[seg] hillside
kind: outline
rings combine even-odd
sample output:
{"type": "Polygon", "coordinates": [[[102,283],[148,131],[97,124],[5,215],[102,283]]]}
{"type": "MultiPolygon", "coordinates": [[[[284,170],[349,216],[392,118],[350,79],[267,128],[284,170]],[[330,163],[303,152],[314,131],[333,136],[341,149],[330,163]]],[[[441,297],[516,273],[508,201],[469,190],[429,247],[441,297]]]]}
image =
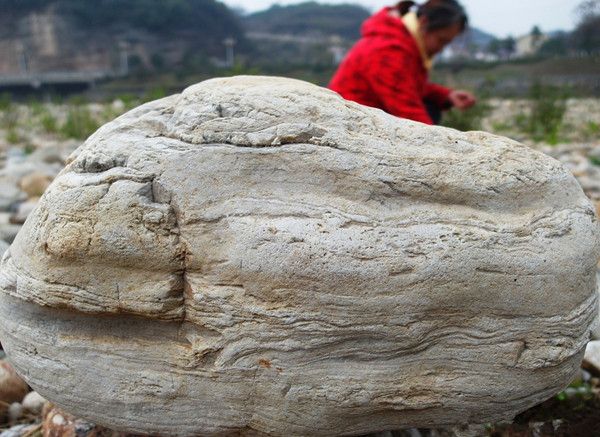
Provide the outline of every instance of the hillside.
{"type": "Polygon", "coordinates": [[[459,40],[462,39],[466,41],[470,44],[479,48],[486,48],[491,42],[497,38],[495,36],[475,27],[469,27],[465,33],[458,38],[459,40]]]}
{"type": "Polygon", "coordinates": [[[131,70],[154,70],[194,62],[199,63],[206,62],[211,57],[224,58],[225,49],[223,43],[226,38],[235,38],[237,52],[244,52],[250,48],[238,17],[223,4],[213,0],[0,0],[0,74],[21,74],[27,72],[99,70],[117,70],[127,67],[131,70]],[[125,54],[129,58],[126,66],[124,59],[125,54]]]}
{"type": "MultiPolygon", "coordinates": [[[[306,2],[301,4],[286,6],[275,5],[266,10],[255,13],[242,18],[248,36],[254,43],[256,49],[255,56],[264,62],[276,58],[288,63],[325,64],[339,61],[343,54],[360,36],[360,28],[363,23],[372,13],[360,6],[348,4],[338,5],[328,5],[315,2],[306,2]]],[[[471,27],[453,43],[451,47],[454,53],[468,54],[474,51],[484,50],[495,37],[475,27],[471,27]]]]}
{"type": "Polygon", "coordinates": [[[347,4],[335,5],[320,4],[316,2],[308,2],[289,6],[283,6],[275,5],[268,9],[244,17],[243,22],[247,32],[255,32],[277,34],[324,36],[337,36],[347,40],[354,40],[358,38],[361,23],[370,15],[369,11],[359,6],[347,4]]]}

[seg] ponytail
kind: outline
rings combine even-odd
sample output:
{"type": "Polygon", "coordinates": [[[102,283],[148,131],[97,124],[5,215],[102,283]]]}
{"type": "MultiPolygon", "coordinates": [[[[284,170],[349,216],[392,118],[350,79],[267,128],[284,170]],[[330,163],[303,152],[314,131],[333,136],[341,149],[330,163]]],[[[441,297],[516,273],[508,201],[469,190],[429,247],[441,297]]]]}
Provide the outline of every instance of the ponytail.
{"type": "Polygon", "coordinates": [[[464,9],[457,0],[429,0],[419,6],[415,1],[401,1],[395,6],[402,17],[409,12],[412,7],[417,6],[417,17],[425,16],[427,19],[427,31],[432,31],[459,24],[461,31],[465,30],[468,24],[468,18],[464,9]]]}
{"type": "Polygon", "coordinates": [[[417,5],[415,1],[407,0],[403,0],[405,1],[400,1],[395,7],[401,17],[402,16],[406,15],[410,10],[412,8],[417,5]]]}

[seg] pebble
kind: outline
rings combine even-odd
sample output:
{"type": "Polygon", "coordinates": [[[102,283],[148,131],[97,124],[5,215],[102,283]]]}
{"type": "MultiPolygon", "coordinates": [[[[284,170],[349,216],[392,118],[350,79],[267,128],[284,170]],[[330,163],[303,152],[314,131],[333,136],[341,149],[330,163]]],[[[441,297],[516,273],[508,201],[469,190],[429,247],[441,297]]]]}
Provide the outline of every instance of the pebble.
{"type": "Polygon", "coordinates": [[[37,428],[39,428],[39,424],[22,424],[20,425],[16,425],[0,433],[0,437],[22,437],[32,435],[37,428]]]}
{"type": "Polygon", "coordinates": [[[23,177],[19,182],[20,189],[27,194],[29,198],[36,197],[40,197],[45,191],[52,181],[53,177],[40,171],[36,171],[23,177]]]}
{"type": "Polygon", "coordinates": [[[7,249],[8,249],[10,245],[6,242],[4,240],[0,240],[0,260],[7,249]]]}
{"type": "Polygon", "coordinates": [[[120,437],[125,435],[117,432],[111,432],[107,429],[90,422],[75,417],[61,410],[57,406],[49,405],[44,411],[44,416],[42,424],[43,437],[97,437],[101,435],[109,435],[112,437],[120,437]]]}
{"type": "Polygon", "coordinates": [[[13,242],[16,236],[21,229],[22,225],[12,224],[5,224],[7,225],[0,224],[0,240],[4,241],[10,244],[13,242]]]}
{"type": "Polygon", "coordinates": [[[485,425],[466,425],[464,426],[456,427],[452,428],[452,432],[455,437],[479,437],[486,434],[486,429],[485,425]]]}
{"type": "Polygon", "coordinates": [[[600,376],[600,341],[590,341],[587,346],[584,357],[583,364],[584,368],[588,369],[588,372],[596,376],[600,376]]]}
{"type": "MultiPolygon", "coordinates": [[[[42,162],[48,164],[57,164],[64,165],[66,154],[68,157],[68,153],[62,151],[58,144],[53,146],[45,147],[41,147],[31,154],[31,159],[37,161],[42,162]]],[[[71,151],[69,148],[69,153],[71,151]]]]}
{"type": "Polygon", "coordinates": [[[18,402],[13,402],[8,408],[8,412],[7,412],[9,423],[14,423],[18,421],[22,417],[24,413],[24,409],[22,404],[18,402]]]}
{"type": "Polygon", "coordinates": [[[22,405],[25,410],[33,414],[37,415],[41,413],[45,404],[46,404],[47,400],[38,393],[36,391],[32,391],[27,394],[22,401],[22,405]]]}
{"type": "Polygon", "coordinates": [[[7,212],[11,211],[11,210],[15,204],[26,199],[27,197],[26,193],[22,192],[13,182],[8,181],[2,181],[0,178],[0,211],[7,212]]]}
{"type": "Polygon", "coordinates": [[[0,401],[9,405],[14,402],[20,402],[28,392],[29,388],[25,381],[19,377],[11,365],[5,360],[0,360],[0,401]]]}
{"type": "Polygon", "coordinates": [[[12,224],[20,225],[24,224],[27,218],[35,208],[39,201],[39,197],[29,198],[26,202],[19,204],[17,211],[9,218],[9,222],[12,224]]]}

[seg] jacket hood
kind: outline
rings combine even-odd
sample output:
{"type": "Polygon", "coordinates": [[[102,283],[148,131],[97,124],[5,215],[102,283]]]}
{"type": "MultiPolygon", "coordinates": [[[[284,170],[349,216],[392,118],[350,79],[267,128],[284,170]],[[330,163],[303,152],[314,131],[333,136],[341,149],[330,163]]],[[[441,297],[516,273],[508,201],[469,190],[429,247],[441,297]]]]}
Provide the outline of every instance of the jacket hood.
{"type": "Polygon", "coordinates": [[[389,15],[391,7],[386,7],[381,10],[366,20],[361,27],[361,32],[363,37],[372,37],[376,36],[396,39],[401,40],[407,38],[413,39],[412,37],[401,20],[389,15]]]}

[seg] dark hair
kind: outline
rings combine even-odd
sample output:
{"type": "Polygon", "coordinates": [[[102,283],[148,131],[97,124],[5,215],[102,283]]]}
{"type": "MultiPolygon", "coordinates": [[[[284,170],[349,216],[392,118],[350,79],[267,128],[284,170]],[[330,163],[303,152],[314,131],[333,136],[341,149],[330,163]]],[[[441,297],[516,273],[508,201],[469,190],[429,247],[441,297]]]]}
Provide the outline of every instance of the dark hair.
{"type": "Polygon", "coordinates": [[[419,6],[416,2],[408,0],[399,2],[396,6],[396,8],[402,17],[407,13],[415,6],[417,6],[417,17],[425,16],[427,19],[427,31],[432,31],[448,27],[459,23],[462,32],[466,29],[468,22],[468,17],[462,5],[455,0],[429,0],[419,6]]]}

